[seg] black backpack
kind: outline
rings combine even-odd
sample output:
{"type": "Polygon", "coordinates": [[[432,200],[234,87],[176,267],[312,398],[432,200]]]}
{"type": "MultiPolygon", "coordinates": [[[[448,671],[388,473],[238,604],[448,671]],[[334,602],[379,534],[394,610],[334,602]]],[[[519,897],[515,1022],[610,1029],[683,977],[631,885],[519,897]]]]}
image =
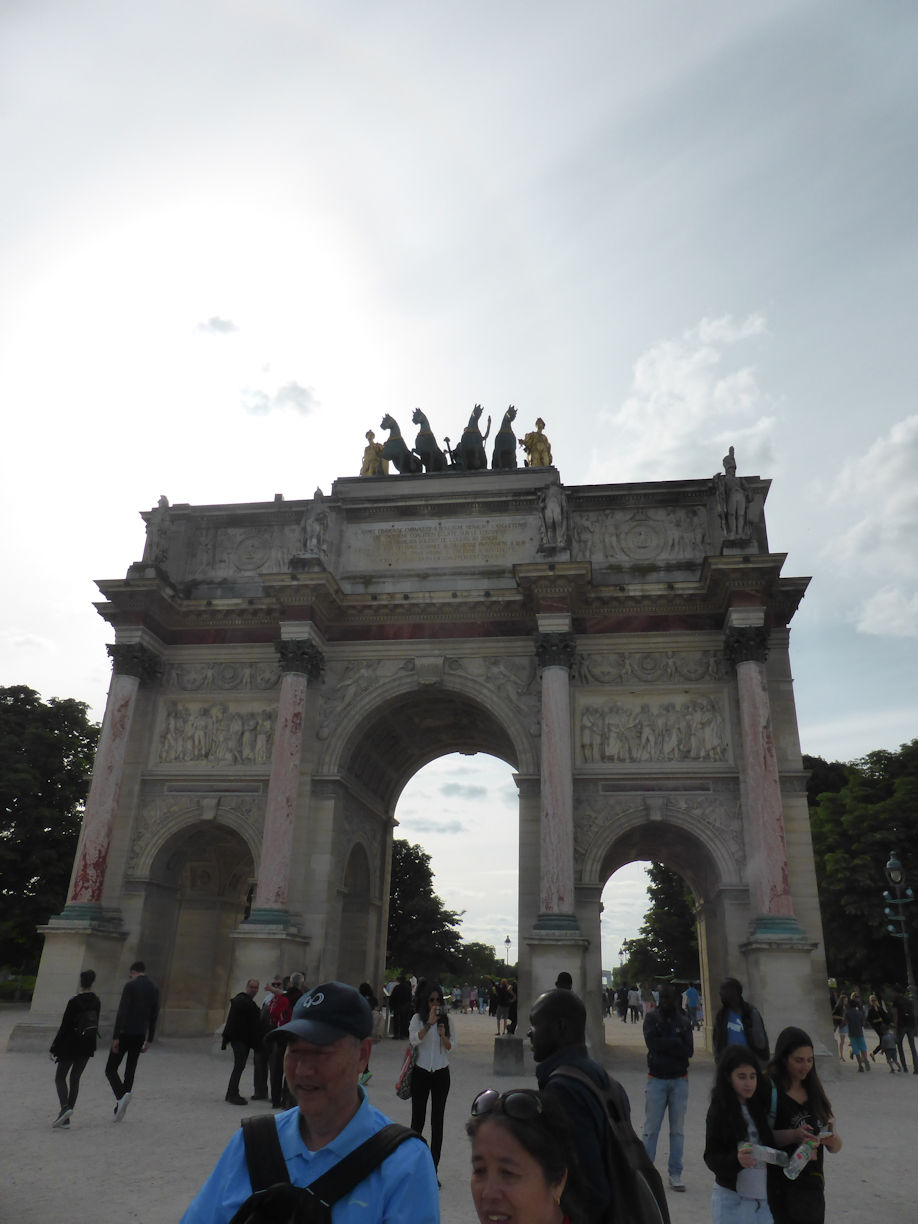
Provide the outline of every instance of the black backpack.
{"type": "Polygon", "coordinates": [[[576,1067],[565,1065],[557,1068],[550,1078],[558,1076],[573,1080],[587,1088],[596,1097],[605,1118],[606,1170],[612,1196],[605,1224],[671,1224],[662,1180],[631,1123],[624,1090],[618,1082],[609,1075],[609,1089],[600,1088],[587,1074],[576,1067]]]}
{"type": "Polygon", "coordinates": [[[355,1188],[405,1140],[420,1137],[409,1128],[393,1123],[382,1128],[307,1187],[294,1187],[290,1182],[273,1115],[259,1115],[242,1120],[246,1162],[254,1193],[239,1207],[229,1224],[332,1224],[331,1206],[355,1188]]]}

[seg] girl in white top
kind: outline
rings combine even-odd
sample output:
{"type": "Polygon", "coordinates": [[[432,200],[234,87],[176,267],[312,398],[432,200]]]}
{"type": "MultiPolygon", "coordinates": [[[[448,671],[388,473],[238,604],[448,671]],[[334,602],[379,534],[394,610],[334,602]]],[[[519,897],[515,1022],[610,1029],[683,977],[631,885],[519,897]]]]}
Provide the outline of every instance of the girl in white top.
{"type": "Polygon", "coordinates": [[[435,1167],[438,1166],[442,1144],[445,1107],[450,1085],[449,1056],[455,1042],[441,990],[437,986],[422,986],[416,997],[416,1007],[409,1026],[409,1042],[416,1050],[416,1060],[412,1076],[412,1109],[411,1128],[421,1135],[425,1124],[428,1096],[431,1101],[431,1133],[430,1148],[435,1167]]]}

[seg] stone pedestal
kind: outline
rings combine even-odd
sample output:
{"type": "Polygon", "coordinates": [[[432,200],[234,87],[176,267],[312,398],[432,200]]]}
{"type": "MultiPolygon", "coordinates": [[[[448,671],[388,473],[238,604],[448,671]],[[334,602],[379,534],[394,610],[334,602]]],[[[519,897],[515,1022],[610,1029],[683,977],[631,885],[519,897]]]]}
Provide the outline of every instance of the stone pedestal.
{"type": "Polygon", "coordinates": [[[520,1035],[494,1037],[494,1050],[493,1073],[498,1076],[514,1076],[518,1077],[524,1075],[524,1040],[520,1035]]]}
{"type": "Polygon", "coordinates": [[[257,979],[263,986],[272,974],[306,970],[310,941],[309,937],[290,931],[284,923],[249,923],[243,924],[231,933],[232,947],[232,964],[230,978],[234,993],[250,978],[257,979]]]}

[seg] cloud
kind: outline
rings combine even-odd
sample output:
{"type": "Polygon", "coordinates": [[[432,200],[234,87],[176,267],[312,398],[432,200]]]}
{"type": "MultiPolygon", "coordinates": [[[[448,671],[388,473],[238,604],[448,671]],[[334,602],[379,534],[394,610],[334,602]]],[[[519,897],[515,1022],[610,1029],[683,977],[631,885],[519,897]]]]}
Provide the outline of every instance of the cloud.
{"type": "Polygon", "coordinates": [[[918,637],[918,549],[914,546],[918,528],[918,487],[913,476],[918,462],[918,415],[912,415],[894,424],[888,433],[878,438],[866,453],[845,464],[831,498],[833,506],[846,508],[853,525],[827,543],[823,554],[857,600],[852,617],[859,632],[883,636],[918,637]]]}
{"type": "Polygon", "coordinates": [[[682,478],[691,473],[700,476],[718,469],[721,455],[729,444],[735,444],[742,474],[767,470],[773,462],[772,437],[774,418],[754,365],[738,361],[735,351],[767,333],[766,317],[757,313],[738,320],[729,315],[703,319],[680,336],[658,341],[634,361],[631,392],[620,408],[600,415],[614,457],[592,457],[591,481],[682,478]]]}
{"type": "Polygon", "coordinates": [[[236,325],[230,320],[222,318],[218,316],[213,316],[205,322],[198,323],[196,330],[202,333],[214,335],[224,335],[234,333],[238,331],[236,325]]]}
{"type": "Polygon", "coordinates": [[[422,818],[418,819],[410,819],[402,823],[402,827],[406,832],[410,830],[412,835],[436,834],[446,834],[451,835],[467,832],[466,826],[460,820],[444,821],[438,821],[430,819],[422,818]]]}
{"type": "Polygon", "coordinates": [[[440,787],[440,795],[451,798],[458,798],[469,801],[483,799],[488,796],[487,787],[456,783],[446,783],[440,787]]]}
{"type": "Polygon", "coordinates": [[[276,410],[291,410],[302,415],[309,415],[319,406],[319,402],[311,388],[304,387],[293,380],[285,384],[273,393],[249,388],[242,388],[242,402],[244,410],[251,415],[265,415],[276,410]]]}

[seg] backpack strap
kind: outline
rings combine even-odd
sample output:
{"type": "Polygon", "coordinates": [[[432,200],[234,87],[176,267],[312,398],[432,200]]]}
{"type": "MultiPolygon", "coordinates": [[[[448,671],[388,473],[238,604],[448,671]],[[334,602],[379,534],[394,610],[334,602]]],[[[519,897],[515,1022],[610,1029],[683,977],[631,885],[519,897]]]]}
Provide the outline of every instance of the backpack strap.
{"type": "Polygon", "coordinates": [[[278,1183],[291,1182],[279,1140],[275,1118],[272,1114],[261,1114],[242,1119],[242,1127],[246,1162],[253,1192],[265,1190],[278,1183]]]}
{"type": "Polygon", "coordinates": [[[414,1130],[396,1123],[391,1123],[374,1134],[330,1169],[305,1188],[306,1192],[317,1197],[322,1202],[329,1207],[349,1193],[358,1185],[406,1140],[421,1138],[414,1130]]]}

